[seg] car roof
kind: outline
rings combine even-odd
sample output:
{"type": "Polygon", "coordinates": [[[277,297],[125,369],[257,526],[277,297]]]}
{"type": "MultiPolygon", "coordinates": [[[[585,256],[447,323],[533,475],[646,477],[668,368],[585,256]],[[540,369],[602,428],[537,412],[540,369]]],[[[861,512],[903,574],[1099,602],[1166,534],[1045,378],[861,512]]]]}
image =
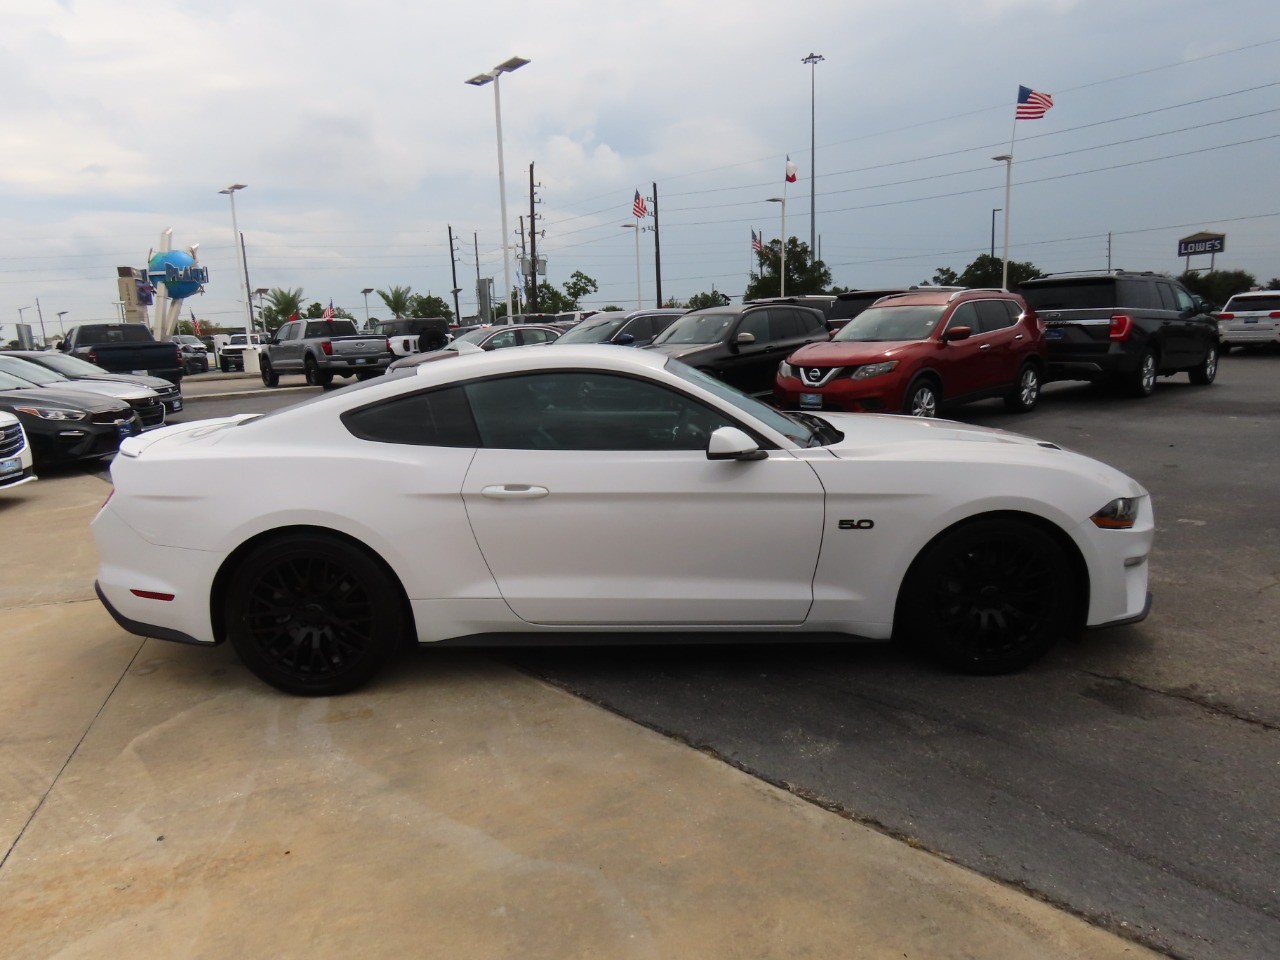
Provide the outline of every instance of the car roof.
{"type": "Polygon", "coordinates": [[[1271,299],[1272,298],[1280,297],[1280,290],[1270,289],[1272,290],[1260,290],[1240,292],[1232,295],[1229,299],[1233,300],[1240,299],[1265,298],[1271,299]]]}

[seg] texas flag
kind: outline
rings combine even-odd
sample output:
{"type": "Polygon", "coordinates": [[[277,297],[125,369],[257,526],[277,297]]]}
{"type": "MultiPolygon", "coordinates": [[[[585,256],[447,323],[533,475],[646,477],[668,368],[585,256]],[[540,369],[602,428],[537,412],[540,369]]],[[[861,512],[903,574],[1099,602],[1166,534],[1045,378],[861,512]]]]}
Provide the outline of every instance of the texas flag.
{"type": "Polygon", "coordinates": [[[797,181],[797,165],[791,161],[788,154],[786,161],[786,169],[785,180],[789,183],[793,183],[797,181]]]}

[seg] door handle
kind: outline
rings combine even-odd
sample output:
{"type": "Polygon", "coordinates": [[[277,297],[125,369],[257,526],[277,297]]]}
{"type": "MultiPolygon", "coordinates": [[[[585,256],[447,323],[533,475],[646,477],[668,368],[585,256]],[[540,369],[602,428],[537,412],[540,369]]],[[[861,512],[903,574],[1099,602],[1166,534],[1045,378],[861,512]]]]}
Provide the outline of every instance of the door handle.
{"type": "Polygon", "coordinates": [[[979,350],[985,351],[991,349],[991,344],[987,343],[989,344],[984,344],[980,345],[979,350]]]}
{"type": "Polygon", "coordinates": [[[1015,340],[1020,340],[1024,338],[1024,334],[1019,334],[1014,337],[1015,340]]]}
{"type": "Polygon", "coordinates": [[[549,494],[549,490],[544,487],[525,484],[504,484],[484,486],[481,491],[482,496],[492,499],[537,499],[545,497],[549,494]]]}

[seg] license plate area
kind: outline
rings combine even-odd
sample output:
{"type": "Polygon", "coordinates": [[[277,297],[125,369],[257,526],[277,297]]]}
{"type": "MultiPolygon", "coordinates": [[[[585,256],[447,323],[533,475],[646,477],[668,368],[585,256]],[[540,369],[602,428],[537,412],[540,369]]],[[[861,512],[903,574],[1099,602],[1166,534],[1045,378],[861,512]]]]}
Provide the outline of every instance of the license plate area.
{"type": "Polygon", "coordinates": [[[16,473],[20,473],[22,469],[21,459],[17,457],[0,460],[0,477],[6,477],[16,473]]]}
{"type": "Polygon", "coordinates": [[[799,399],[800,407],[805,408],[820,409],[823,405],[823,398],[821,394],[811,393],[801,393],[799,399]]]}

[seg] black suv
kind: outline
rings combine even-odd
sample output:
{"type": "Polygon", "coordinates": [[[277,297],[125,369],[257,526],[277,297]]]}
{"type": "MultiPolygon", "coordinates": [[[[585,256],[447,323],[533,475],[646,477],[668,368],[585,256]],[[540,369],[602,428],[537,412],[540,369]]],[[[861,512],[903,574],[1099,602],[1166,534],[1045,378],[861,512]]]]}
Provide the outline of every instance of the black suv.
{"type": "Polygon", "coordinates": [[[783,302],[772,302],[706,308],[685,314],[655,338],[652,344],[641,349],[656,350],[712,375],[746,393],[771,396],[778,366],[788,355],[806,344],[828,340],[832,332],[820,310],[783,302]]]}
{"type": "Polygon", "coordinates": [[[1100,271],[1065,274],[1051,274],[1023,283],[1018,290],[1044,323],[1049,379],[1105,381],[1121,386],[1133,397],[1150,396],[1157,377],[1187,371],[1193,384],[1208,385],[1215,379],[1218,361],[1217,325],[1203,301],[1194,297],[1176,280],[1151,272],[1100,271]]]}

